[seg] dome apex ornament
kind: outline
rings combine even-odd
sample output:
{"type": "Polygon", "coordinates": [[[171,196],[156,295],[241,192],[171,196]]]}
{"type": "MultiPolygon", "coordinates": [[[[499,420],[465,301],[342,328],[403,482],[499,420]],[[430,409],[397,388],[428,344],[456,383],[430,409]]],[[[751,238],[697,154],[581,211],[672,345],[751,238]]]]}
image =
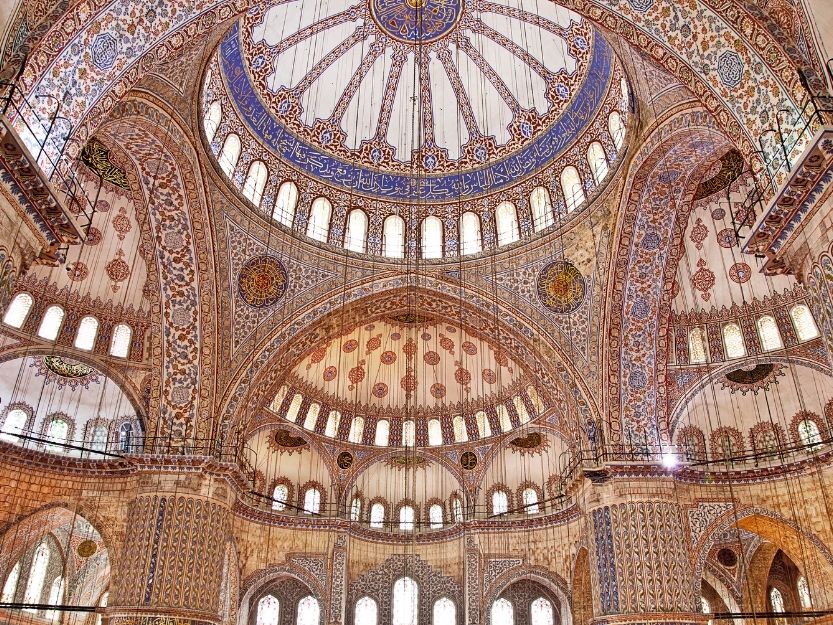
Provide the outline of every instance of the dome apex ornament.
{"type": "Polygon", "coordinates": [[[368,0],[372,17],[381,30],[395,40],[408,44],[419,44],[435,41],[451,33],[459,22],[464,11],[464,0],[368,0]]]}

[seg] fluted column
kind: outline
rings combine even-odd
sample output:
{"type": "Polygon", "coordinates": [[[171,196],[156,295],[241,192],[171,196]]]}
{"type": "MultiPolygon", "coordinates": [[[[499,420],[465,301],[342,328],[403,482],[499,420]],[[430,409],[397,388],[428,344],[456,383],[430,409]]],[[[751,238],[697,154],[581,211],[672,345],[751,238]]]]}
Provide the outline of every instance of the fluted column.
{"type": "Polygon", "coordinates": [[[170,618],[182,622],[218,625],[222,622],[221,588],[226,543],[230,533],[231,513],[230,490],[223,480],[211,475],[147,475],[141,482],[149,486],[140,491],[128,505],[127,529],[123,548],[115,565],[107,612],[109,623],[137,625],[144,622],[157,622],[161,618],[170,618]]]}

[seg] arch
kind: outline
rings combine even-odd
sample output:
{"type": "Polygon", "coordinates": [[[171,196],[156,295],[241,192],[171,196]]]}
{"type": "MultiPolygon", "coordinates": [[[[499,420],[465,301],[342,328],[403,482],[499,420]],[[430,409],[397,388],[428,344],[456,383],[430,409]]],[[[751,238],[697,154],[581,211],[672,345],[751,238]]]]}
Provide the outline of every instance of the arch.
{"type": "Polygon", "coordinates": [[[518,222],[517,211],[515,206],[512,202],[504,201],[497,205],[495,213],[497,240],[498,246],[508,245],[519,240],[520,236],[518,222]]]}
{"type": "Polygon", "coordinates": [[[314,596],[308,595],[300,600],[298,604],[296,625],[319,625],[321,609],[320,604],[314,596]]]}
{"type": "Polygon", "coordinates": [[[405,223],[403,218],[397,215],[390,215],[385,220],[383,224],[383,243],[382,252],[384,256],[391,258],[403,258],[405,253],[405,223]]]}
{"type": "Polygon", "coordinates": [[[508,512],[509,506],[508,494],[505,490],[497,489],[492,492],[491,497],[491,516],[499,516],[508,512]]]}
{"type": "Polygon", "coordinates": [[[354,625],[378,625],[378,607],[375,600],[368,596],[364,596],[357,600],[354,609],[354,625]]]}
{"type": "Polygon", "coordinates": [[[819,337],[819,331],[814,318],[808,306],[804,304],[797,304],[790,309],[790,316],[798,339],[801,343],[819,337]]]}
{"type": "Polygon", "coordinates": [[[530,206],[532,211],[533,223],[533,228],[535,232],[539,232],[554,224],[554,216],[551,198],[549,191],[544,186],[536,186],[530,194],[530,206]]]}
{"type": "Polygon", "coordinates": [[[434,602],[432,613],[432,625],[456,625],[456,606],[454,602],[447,597],[442,597],[434,602]]]}
{"type": "Polygon", "coordinates": [[[465,211],[460,218],[460,231],[461,255],[470,255],[482,252],[482,238],[480,217],[477,213],[470,211],[465,211]]]}
{"type": "Polygon", "coordinates": [[[208,145],[212,144],[222,120],[222,108],[219,100],[214,100],[209,106],[204,116],[203,123],[203,127],[208,145]]]}
{"type": "Polygon", "coordinates": [[[428,422],[428,442],[429,446],[439,446],[443,444],[442,426],[438,419],[430,419],[428,422]]]}
{"type": "Polygon", "coordinates": [[[236,133],[229,133],[226,137],[218,157],[218,162],[221,169],[229,179],[232,179],[239,160],[242,148],[240,138],[236,133]]]}
{"type": "Polygon", "coordinates": [[[278,625],[280,621],[280,602],[273,594],[268,594],[260,598],[257,604],[256,620],[255,621],[256,625],[278,625]]]}
{"type": "Polygon", "coordinates": [[[444,517],[442,503],[432,503],[429,508],[429,522],[431,529],[442,529],[444,522],[444,517]]]}
{"type": "Polygon", "coordinates": [[[316,486],[308,486],[304,491],[303,514],[316,515],[320,513],[322,504],[322,491],[316,486]]]}
{"type": "Polygon", "coordinates": [[[51,305],[46,311],[41,321],[38,331],[38,336],[47,340],[52,341],[56,340],[64,320],[65,312],[61,306],[57,305],[51,305]]]}
{"type": "Polygon", "coordinates": [[[272,510],[281,511],[285,509],[288,501],[290,501],[290,490],[289,485],[283,483],[279,483],[274,486],[272,493],[272,510]]]}
{"type": "Polygon", "coordinates": [[[74,343],[74,347],[86,351],[90,351],[94,348],[95,342],[98,332],[99,322],[96,317],[89,315],[82,318],[79,323],[74,343]]]}
{"type": "Polygon", "coordinates": [[[588,146],[587,155],[587,159],[590,170],[596,184],[599,185],[605,180],[609,172],[609,166],[607,156],[601,143],[594,141],[588,146]]]}
{"type": "Polygon", "coordinates": [[[775,351],[784,347],[780,332],[775,318],[769,315],[765,315],[757,319],[756,324],[757,327],[762,349],[764,352],[775,351]]]}
{"type": "Polygon", "coordinates": [[[727,358],[730,359],[740,358],[746,356],[746,350],[742,331],[740,327],[737,323],[731,322],[724,325],[722,329],[723,340],[727,358]]]}
{"type": "Polygon", "coordinates": [[[242,191],[244,196],[254,205],[259,207],[261,203],[268,178],[268,168],[265,162],[258,160],[253,160],[250,165],[244,182],[242,191]]]}
{"type": "Polygon", "coordinates": [[[0,429],[0,438],[14,443],[17,439],[17,435],[31,429],[33,418],[33,410],[27,405],[18,402],[7,406],[4,412],[2,426],[0,429]]]}
{"type": "Polygon", "coordinates": [[[418,625],[419,588],[415,580],[407,576],[399,579],[393,585],[392,596],[391,621],[392,625],[418,625]]]}
{"type": "Polygon", "coordinates": [[[23,292],[16,294],[8,307],[3,318],[3,323],[14,328],[21,328],[24,324],[34,303],[33,297],[28,293],[23,292]]]}
{"type": "Polygon", "coordinates": [[[389,445],[389,434],[390,426],[389,421],[383,419],[377,422],[374,438],[374,445],[385,447],[389,445]]]}
{"type": "Polygon", "coordinates": [[[367,240],[368,218],[366,213],[362,209],[355,208],[350,211],[348,215],[344,238],[344,247],[351,251],[362,253],[366,252],[367,240]]]}
{"type": "Polygon", "coordinates": [[[514,625],[514,608],[511,602],[504,598],[499,598],[492,602],[490,610],[490,621],[491,625],[514,625]]]}
{"type": "Polygon", "coordinates": [[[617,150],[621,150],[624,144],[626,129],[620,112],[615,110],[610,113],[608,120],[608,129],[614,144],[617,150]]]}
{"type": "Polygon", "coordinates": [[[359,416],[354,416],[352,420],[348,436],[348,441],[354,443],[362,443],[365,424],[363,417],[359,416]]]}
{"type": "Polygon", "coordinates": [[[465,420],[462,415],[455,415],[452,419],[454,435],[454,442],[459,443],[464,442],[468,442],[468,434],[465,420]]]}
{"type": "Polygon", "coordinates": [[[560,176],[560,183],[565,202],[567,213],[572,212],[582,205],[586,200],[583,184],[578,170],[573,165],[565,167],[560,176]]]}
{"type": "MultiPolygon", "coordinates": [[[[294,564],[285,564],[271,567],[254,572],[244,579],[240,585],[239,609],[237,623],[244,624],[249,622],[249,612],[251,602],[266,594],[279,585],[293,581],[297,588],[303,592],[301,596],[312,595],[321,604],[325,593],[320,581],[308,570],[294,564]]],[[[293,622],[290,616],[289,623],[293,622]]]]}
{"type": "Polygon", "coordinates": [[[386,506],[381,502],[377,501],[372,503],[370,507],[369,518],[370,527],[373,528],[380,529],[384,527],[386,514],[386,506]]]}
{"type": "Polygon", "coordinates": [[[409,504],[404,504],[399,509],[399,527],[400,531],[413,531],[415,528],[415,510],[413,506],[409,504]]]}
{"type": "Polygon", "coordinates": [[[439,217],[433,216],[429,216],[422,220],[421,231],[421,243],[422,257],[426,259],[433,259],[442,258],[443,254],[443,224],[439,217]]]}
{"type": "Polygon", "coordinates": [[[299,193],[297,185],[292,180],[286,180],[279,186],[274,208],[272,212],[272,219],[281,224],[289,228],[293,227],[298,200],[299,193]]]}
{"type": "MultiPolygon", "coordinates": [[[[554,606],[561,615],[555,619],[562,625],[580,625],[588,621],[574,621],[569,607],[571,604],[569,588],[565,580],[557,574],[544,567],[529,565],[522,565],[513,568],[499,575],[485,591],[484,596],[487,605],[501,597],[505,597],[507,592],[516,584],[520,582],[531,582],[538,585],[538,592],[544,591],[550,596],[546,597],[558,604],[554,606]]],[[[529,595],[529,589],[524,588],[522,594],[530,600],[536,598],[536,594],[529,595]]]]}
{"type": "Polygon", "coordinates": [[[308,221],[306,233],[308,237],[321,242],[327,242],[329,234],[330,224],[332,213],[332,204],[328,199],[322,196],[315,199],[312,204],[310,211],[310,217],[308,221]]]}
{"type": "Polygon", "coordinates": [[[109,351],[110,355],[120,358],[127,358],[129,354],[133,332],[131,327],[125,323],[119,323],[114,328],[112,333],[110,347],[109,351]]]}
{"type": "Polygon", "coordinates": [[[324,435],[330,437],[337,437],[338,432],[341,421],[341,413],[337,410],[331,410],[327,418],[327,419],[324,435]]]}

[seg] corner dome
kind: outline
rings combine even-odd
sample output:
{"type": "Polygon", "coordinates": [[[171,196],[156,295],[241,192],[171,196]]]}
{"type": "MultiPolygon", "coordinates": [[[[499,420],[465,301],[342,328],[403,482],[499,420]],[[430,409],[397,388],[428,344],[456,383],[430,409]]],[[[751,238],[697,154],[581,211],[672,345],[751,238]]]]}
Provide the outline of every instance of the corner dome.
{"type": "Polygon", "coordinates": [[[251,201],[279,222],[321,242],[337,243],[357,252],[383,256],[437,258],[481,253],[554,226],[588,201],[623,155],[629,91],[621,65],[601,33],[577,14],[551,3],[468,0],[336,0],[323,4],[307,0],[255,7],[233,25],[220,45],[206,75],[203,92],[206,137],[223,170],[251,201]],[[466,245],[462,218],[467,211],[477,216],[477,244],[466,245]],[[423,221],[436,218],[429,231],[436,234],[435,249],[425,249],[423,221]],[[384,245],[392,228],[402,237],[402,245],[384,245]],[[360,223],[351,222],[348,213],[354,206],[366,214],[360,223]],[[313,207],[318,198],[327,200],[326,207],[313,207]],[[386,230],[389,217],[401,222],[386,230]]]}

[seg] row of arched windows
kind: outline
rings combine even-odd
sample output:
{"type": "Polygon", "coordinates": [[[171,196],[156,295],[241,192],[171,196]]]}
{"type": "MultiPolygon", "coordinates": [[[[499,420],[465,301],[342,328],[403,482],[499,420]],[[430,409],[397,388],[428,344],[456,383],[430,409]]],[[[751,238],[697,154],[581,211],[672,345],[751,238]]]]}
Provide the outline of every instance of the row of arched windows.
{"type": "MultiPolygon", "coordinates": [[[[819,332],[809,308],[803,304],[799,304],[792,307],[789,312],[796,335],[800,343],[819,337],[819,332]]],[[[764,315],[756,320],[756,327],[762,350],[766,352],[783,349],[784,343],[776,319],[770,315],[764,315]]],[[[740,358],[747,356],[747,351],[742,330],[738,322],[724,323],[721,330],[726,359],[740,358]]],[[[701,364],[707,362],[708,356],[707,339],[705,329],[698,326],[690,329],[688,333],[688,347],[689,363],[694,364],[701,364]]]]}
{"type": "MultiPolygon", "coordinates": [[[[63,451],[63,445],[70,442],[76,442],[84,444],[94,451],[106,451],[115,447],[115,450],[128,453],[134,450],[137,439],[140,435],[133,423],[129,422],[123,422],[116,425],[101,421],[88,424],[84,441],[70,441],[71,427],[69,421],[60,413],[46,418],[42,434],[47,440],[45,446],[48,451],[56,453],[63,451]]],[[[30,415],[21,408],[13,408],[7,412],[0,428],[0,439],[12,442],[19,442],[19,436],[35,433],[31,430],[30,415]]]]}
{"type": "MultiPolygon", "coordinates": [[[[554,625],[555,621],[555,612],[552,603],[544,597],[539,597],[530,603],[530,612],[528,622],[532,625],[554,625]]],[[[492,625],[514,625],[515,619],[515,609],[511,601],[501,597],[493,602],[490,611],[492,625]]]]}
{"type": "MultiPolygon", "coordinates": [[[[438,418],[429,419],[427,423],[428,446],[436,446],[469,441],[469,428],[463,415],[455,415],[452,420],[453,437],[450,441],[444,433],[441,422],[438,418]]],[[[489,418],[485,411],[477,411],[474,416],[475,435],[478,439],[511,431],[513,427],[509,407],[502,403],[495,406],[498,421],[499,431],[493,431],[489,418]]],[[[543,413],[545,408],[534,387],[525,389],[534,409],[531,414],[524,400],[520,395],[514,397],[511,401],[521,425],[527,423],[534,417],[543,413]]],[[[379,446],[390,446],[390,422],[385,419],[377,420],[372,443],[379,446]]],[[[362,443],[365,435],[365,419],[360,416],[353,416],[351,420],[347,440],[353,443],[362,443]]],[[[324,429],[324,436],[337,438],[342,425],[342,413],[337,410],[331,410],[328,415],[324,429]]],[[[321,406],[318,402],[311,402],[300,425],[307,430],[314,431],[318,422],[321,406]]],[[[409,419],[402,422],[401,446],[411,447],[416,445],[416,422],[409,419]]],[[[292,398],[285,416],[286,420],[297,424],[304,399],[300,393],[296,393],[292,398]]],[[[279,410],[289,390],[287,386],[283,386],[276,395],[271,405],[274,410],[279,410]]]]}
{"type": "MultiPolygon", "coordinates": [[[[14,603],[19,592],[18,587],[22,580],[25,579],[25,588],[21,599],[24,604],[41,604],[46,603],[51,605],[62,604],[64,595],[64,577],[60,574],[51,580],[48,589],[48,596],[44,597],[47,579],[52,551],[45,539],[36,548],[26,575],[22,568],[22,560],[18,561],[7,576],[2,589],[2,603],[14,603]]],[[[44,613],[45,618],[53,618],[56,614],[54,610],[49,610],[44,613]]],[[[34,613],[38,611],[33,608],[24,608],[24,612],[34,613]]]]}
{"type": "MultiPolygon", "coordinates": [[[[432,215],[424,218],[419,225],[419,246],[421,257],[427,259],[442,258],[445,254],[445,228],[442,218],[432,215]]],[[[349,211],[341,243],[348,251],[367,253],[369,219],[367,213],[358,207],[349,211]]],[[[559,177],[559,185],[564,198],[566,212],[570,214],[586,202],[585,188],[590,187],[590,181],[584,181],[577,167],[570,165],[563,169],[559,177]]],[[[404,258],[406,246],[406,223],[401,215],[389,215],[382,224],[382,255],[391,258],[404,258]]],[[[484,248],[481,218],[476,212],[466,211],[459,218],[459,254],[467,255],[480,253],[484,248]]],[[[277,222],[289,228],[293,228],[299,195],[298,187],[292,180],[286,180],[279,186],[271,216],[277,222]]],[[[495,226],[498,246],[508,245],[521,239],[516,205],[506,200],[497,206],[495,212],[495,226]]],[[[328,242],[333,206],[327,198],[320,196],[313,200],[305,234],[316,241],[328,242]]],[[[269,175],[268,167],[263,160],[254,160],[249,164],[242,186],[242,194],[256,206],[260,207],[269,175]]],[[[555,224],[555,215],[549,190],[541,185],[531,191],[529,199],[535,233],[555,224]]],[[[221,169],[229,179],[233,179],[242,151],[241,138],[232,131],[224,139],[217,158],[221,169]]],[[[602,144],[596,140],[588,146],[586,157],[593,184],[600,185],[608,176],[610,169],[608,157],[602,144]]],[[[222,120],[222,110],[219,101],[214,101],[207,110],[204,119],[204,128],[209,144],[213,141],[222,120]]],[[[608,118],[608,128],[617,150],[624,145],[625,126],[620,113],[614,110],[608,118]]]]}
{"type": "MultiPolygon", "coordinates": [[[[19,293],[12,301],[3,317],[3,323],[14,328],[22,328],[35,302],[29,293],[19,293]]],[[[38,336],[49,341],[56,341],[64,321],[65,311],[61,306],[54,304],[47,308],[42,318],[37,331],[38,336]]],[[[99,321],[95,316],[87,315],[80,319],[73,344],[75,348],[86,351],[93,351],[99,329],[99,321]]],[[[113,329],[111,337],[109,351],[110,355],[122,358],[128,358],[133,332],[131,327],[125,323],[119,323],[113,329]]]]}
{"type": "MultiPolygon", "coordinates": [[[[257,603],[256,625],[278,625],[281,621],[281,603],[275,595],[268,594],[261,598],[257,603]]],[[[300,599],[297,605],[296,616],[295,621],[296,625],[319,625],[321,609],[318,601],[313,595],[309,595],[300,599]]]]}

